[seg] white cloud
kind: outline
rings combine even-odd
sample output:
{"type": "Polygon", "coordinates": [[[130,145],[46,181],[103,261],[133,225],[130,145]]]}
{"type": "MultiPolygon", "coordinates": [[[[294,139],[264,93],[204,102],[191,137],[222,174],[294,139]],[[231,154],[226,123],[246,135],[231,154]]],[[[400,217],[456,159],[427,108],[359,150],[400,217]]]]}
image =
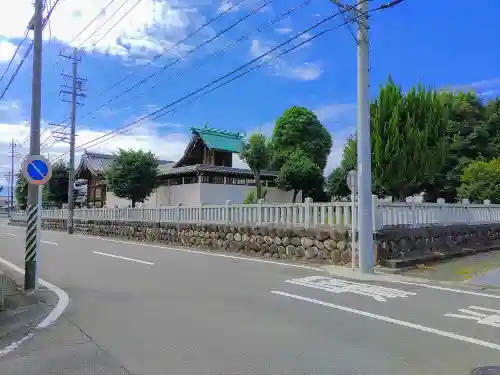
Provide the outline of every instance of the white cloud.
{"type": "Polygon", "coordinates": [[[275,29],[275,32],[279,34],[289,34],[293,31],[291,27],[280,27],[275,29]]]}
{"type": "Polygon", "coordinates": [[[16,45],[8,41],[4,40],[0,40],[0,63],[7,62],[11,59],[15,51],[16,47],[16,45]]]}
{"type": "MultiPolygon", "coordinates": [[[[270,64],[272,70],[274,75],[302,81],[308,81],[317,80],[322,75],[323,71],[321,64],[317,61],[301,62],[297,62],[281,57],[281,58],[274,60],[270,64]]],[[[250,54],[254,59],[271,50],[272,48],[269,43],[256,39],[252,41],[250,48],[250,54]]],[[[270,61],[272,57],[280,53],[281,49],[278,49],[277,51],[263,57],[262,60],[266,61],[270,61]]]]}
{"type": "Polygon", "coordinates": [[[484,97],[492,97],[496,96],[500,94],[500,77],[495,78],[487,79],[468,83],[450,86],[444,88],[450,91],[467,91],[471,90],[484,97]]]}
{"type": "MultiPolygon", "coordinates": [[[[97,20],[70,45],[78,46],[88,38],[94,31],[99,30],[83,45],[86,49],[119,56],[150,57],[159,53],[171,47],[178,41],[185,37],[191,30],[201,24],[205,19],[198,8],[199,2],[192,0],[177,1],[157,0],[142,0],[134,8],[135,0],[128,0],[122,8],[123,1],[115,1],[106,11],[101,13],[97,20]],[[125,17],[113,29],[112,26],[123,16],[125,17]],[[98,43],[92,48],[94,42],[98,43]],[[131,9],[130,13],[124,16],[131,9]]],[[[51,17],[51,25],[52,37],[68,45],[76,35],[102,10],[106,3],[101,0],[65,0],[59,2],[51,17]]],[[[24,0],[18,0],[14,2],[7,0],[0,0],[0,8],[10,10],[0,13],[0,36],[9,39],[22,37],[33,12],[33,8],[30,1],[24,0]]],[[[172,55],[178,54],[191,47],[185,45],[172,51],[172,55]]],[[[48,40],[49,34],[46,29],[43,37],[48,40]]]]}

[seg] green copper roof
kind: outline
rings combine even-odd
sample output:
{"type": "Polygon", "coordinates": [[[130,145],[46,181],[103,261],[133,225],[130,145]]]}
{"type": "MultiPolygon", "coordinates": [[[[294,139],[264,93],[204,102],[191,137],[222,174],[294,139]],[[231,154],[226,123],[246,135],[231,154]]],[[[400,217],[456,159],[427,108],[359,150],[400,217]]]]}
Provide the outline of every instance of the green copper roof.
{"type": "Polygon", "coordinates": [[[195,128],[191,128],[192,132],[199,135],[206,145],[211,149],[239,153],[243,151],[244,145],[242,140],[244,135],[240,133],[236,132],[232,132],[216,129],[210,128],[206,127],[195,128]]]}

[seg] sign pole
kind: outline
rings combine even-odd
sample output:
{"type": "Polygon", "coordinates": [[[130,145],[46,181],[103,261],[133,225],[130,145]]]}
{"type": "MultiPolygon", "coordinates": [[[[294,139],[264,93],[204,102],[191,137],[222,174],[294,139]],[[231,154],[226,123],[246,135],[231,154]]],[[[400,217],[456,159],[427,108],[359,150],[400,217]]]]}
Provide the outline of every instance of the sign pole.
{"type": "Polygon", "coordinates": [[[34,191],[32,199],[28,201],[27,212],[28,216],[27,220],[26,235],[25,262],[25,290],[30,292],[36,290],[38,277],[38,251],[40,243],[41,215],[42,204],[43,186],[52,177],[52,167],[49,161],[44,157],[40,155],[29,155],[23,163],[23,173],[28,183],[28,191],[34,191]]]}
{"type": "Polygon", "coordinates": [[[35,262],[36,260],[35,285],[35,289],[38,290],[39,286],[39,269],[40,251],[41,229],[41,218],[42,214],[41,214],[43,207],[43,191],[44,185],[38,185],[38,197],[39,207],[37,213],[37,232],[36,239],[37,237],[36,251],[36,255],[35,262]]]}

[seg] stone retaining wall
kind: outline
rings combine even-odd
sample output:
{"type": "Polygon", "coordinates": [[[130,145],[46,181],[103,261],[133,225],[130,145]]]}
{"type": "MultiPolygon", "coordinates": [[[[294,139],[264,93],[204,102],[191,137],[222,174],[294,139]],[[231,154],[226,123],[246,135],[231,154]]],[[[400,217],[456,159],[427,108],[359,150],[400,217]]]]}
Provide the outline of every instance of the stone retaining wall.
{"type": "MultiPolygon", "coordinates": [[[[288,228],[232,226],[209,224],[205,225],[160,223],[75,220],[74,225],[76,233],[109,237],[118,237],[131,240],[144,241],[224,251],[230,251],[271,258],[293,260],[321,264],[349,265],[351,261],[351,236],[349,230],[339,226],[305,230],[288,228]]],[[[379,264],[394,260],[412,258],[424,258],[433,255],[453,254],[496,245],[500,239],[500,223],[475,226],[464,225],[423,227],[419,228],[393,227],[383,229],[375,234],[375,255],[379,264]]],[[[63,219],[43,219],[43,229],[58,230],[65,230],[67,222],[63,219]]]]}

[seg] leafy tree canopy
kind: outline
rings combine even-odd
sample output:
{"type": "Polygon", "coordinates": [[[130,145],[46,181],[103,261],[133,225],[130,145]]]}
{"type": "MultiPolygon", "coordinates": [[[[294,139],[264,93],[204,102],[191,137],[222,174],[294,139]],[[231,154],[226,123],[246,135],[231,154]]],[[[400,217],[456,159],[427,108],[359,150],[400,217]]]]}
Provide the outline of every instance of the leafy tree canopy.
{"type": "Polygon", "coordinates": [[[500,203],[500,159],[494,159],[489,161],[483,161],[479,160],[471,163],[464,168],[461,178],[461,185],[458,190],[459,196],[462,198],[466,198],[474,202],[481,202],[487,199],[496,204],[500,203]]]}
{"type": "Polygon", "coordinates": [[[110,165],[105,174],[107,184],[113,193],[118,197],[130,199],[133,208],[137,202],[144,202],[151,194],[158,184],[158,167],[159,161],[153,153],[149,152],[120,149],[116,155],[116,157],[110,165]]]}
{"type": "Polygon", "coordinates": [[[241,154],[242,159],[246,162],[254,175],[256,186],[256,199],[263,198],[262,187],[260,175],[261,170],[268,168],[271,158],[271,148],[265,136],[259,133],[256,133],[251,135],[248,142],[245,146],[245,148],[241,154]]]}
{"type": "Polygon", "coordinates": [[[289,155],[287,160],[280,170],[276,185],[281,189],[287,191],[293,190],[293,202],[294,202],[299,191],[307,192],[319,185],[323,178],[321,168],[311,160],[306,152],[300,149],[297,149],[289,155]]]}
{"type": "Polygon", "coordinates": [[[69,165],[65,164],[65,163],[61,161],[56,163],[52,167],[52,175],[51,179],[47,183],[44,192],[46,191],[46,201],[53,203],[59,207],[68,202],[68,195],[69,173],[69,165]]]}
{"type": "Polygon", "coordinates": [[[303,107],[294,106],[286,110],[283,114],[277,121],[273,132],[272,141],[275,154],[274,163],[274,168],[279,169],[286,161],[289,155],[300,148],[310,159],[314,163],[323,171],[326,165],[328,156],[330,153],[332,145],[332,139],[330,133],[321,123],[313,112],[303,107]]]}

